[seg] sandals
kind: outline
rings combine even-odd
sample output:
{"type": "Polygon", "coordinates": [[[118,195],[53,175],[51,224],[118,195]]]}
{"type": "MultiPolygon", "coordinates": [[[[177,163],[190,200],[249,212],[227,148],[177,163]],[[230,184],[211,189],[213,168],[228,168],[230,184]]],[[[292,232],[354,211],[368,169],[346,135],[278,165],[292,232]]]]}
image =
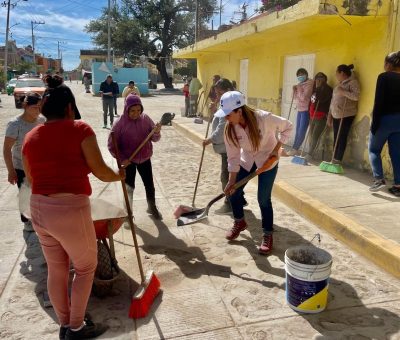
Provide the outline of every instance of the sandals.
{"type": "Polygon", "coordinates": [[[393,186],[387,190],[392,194],[397,197],[400,197],[400,187],[393,186]]]}

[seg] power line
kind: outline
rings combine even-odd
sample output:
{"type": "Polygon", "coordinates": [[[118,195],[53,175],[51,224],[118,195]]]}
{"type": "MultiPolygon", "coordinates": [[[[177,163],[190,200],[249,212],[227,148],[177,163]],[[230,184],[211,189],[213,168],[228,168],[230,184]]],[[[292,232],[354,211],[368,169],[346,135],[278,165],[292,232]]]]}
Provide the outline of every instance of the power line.
{"type": "MultiPolygon", "coordinates": [[[[62,37],[54,37],[44,36],[36,35],[37,38],[47,39],[60,40],[70,41],[83,42],[92,42],[91,40],[75,39],[68,38],[62,37]]],[[[23,35],[17,35],[20,37],[29,37],[31,36],[23,35]]],[[[5,33],[4,32],[0,32],[0,35],[5,35],[5,33]]],[[[15,34],[14,36],[16,36],[15,34]]]]}

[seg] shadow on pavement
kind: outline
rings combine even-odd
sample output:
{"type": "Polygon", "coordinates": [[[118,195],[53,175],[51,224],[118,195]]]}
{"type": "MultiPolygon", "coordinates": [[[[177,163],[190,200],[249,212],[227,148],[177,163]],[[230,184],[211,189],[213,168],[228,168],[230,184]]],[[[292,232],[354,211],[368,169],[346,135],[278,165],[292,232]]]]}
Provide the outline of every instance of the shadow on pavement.
{"type": "Polygon", "coordinates": [[[159,232],[159,236],[155,237],[143,230],[137,229],[137,234],[143,239],[143,250],[150,254],[163,254],[177,265],[182,273],[187,277],[193,279],[201,277],[203,275],[210,275],[228,278],[231,273],[231,267],[215,264],[214,264],[206,260],[204,254],[200,248],[196,246],[189,246],[182,240],[178,238],[172,233],[164,222],[156,220],[154,222],[159,232]],[[163,243],[159,245],[161,237],[163,243]]]}
{"type": "MultiPolygon", "coordinates": [[[[388,339],[392,335],[398,334],[400,327],[400,319],[398,315],[383,308],[373,306],[369,307],[363,303],[356,290],[353,286],[346,282],[330,277],[329,282],[327,309],[321,313],[315,314],[305,314],[297,313],[302,317],[309,322],[312,327],[322,334],[314,339],[388,339]]],[[[245,210],[246,221],[248,222],[251,238],[241,234],[241,237],[245,237],[246,241],[240,243],[247,248],[254,259],[256,264],[259,269],[269,274],[284,277],[286,274],[284,269],[272,267],[267,257],[258,254],[258,246],[262,236],[261,221],[250,210],[245,210]]],[[[311,242],[292,230],[274,225],[274,249],[272,254],[279,257],[280,261],[285,262],[284,256],[287,248],[300,244],[317,246],[316,242],[311,242]]],[[[366,286],[371,283],[366,279],[363,286],[362,280],[359,287],[360,291],[372,293],[372,289],[366,286]]],[[[377,289],[390,291],[390,287],[384,287],[386,282],[379,283],[382,287],[377,289]]],[[[285,285],[282,286],[274,285],[285,290],[285,285]]],[[[365,279],[361,274],[360,280],[365,279]]],[[[368,298],[374,296],[365,296],[368,298]]]]}
{"type": "MultiPolygon", "coordinates": [[[[131,302],[132,293],[139,287],[140,277],[136,278],[139,282],[131,278],[120,268],[120,275],[114,284],[111,293],[103,298],[98,298],[92,295],[90,297],[87,310],[93,317],[93,322],[101,322],[109,325],[109,330],[106,332],[107,338],[119,338],[123,335],[133,331],[134,325],[131,319],[128,318],[128,313],[131,302]]],[[[27,245],[25,253],[26,261],[20,262],[20,273],[27,279],[35,283],[35,293],[43,310],[50,316],[57,325],[58,320],[49,300],[45,301],[47,297],[47,265],[37,236],[35,232],[27,233],[24,232],[24,237],[27,245]]],[[[73,269],[70,273],[70,284],[73,278],[73,269]]],[[[152,311],[158,306],[155,301],[152,306],[152,311]]],[[[158,296],[156,301],[161,299],[158,296]]]]}

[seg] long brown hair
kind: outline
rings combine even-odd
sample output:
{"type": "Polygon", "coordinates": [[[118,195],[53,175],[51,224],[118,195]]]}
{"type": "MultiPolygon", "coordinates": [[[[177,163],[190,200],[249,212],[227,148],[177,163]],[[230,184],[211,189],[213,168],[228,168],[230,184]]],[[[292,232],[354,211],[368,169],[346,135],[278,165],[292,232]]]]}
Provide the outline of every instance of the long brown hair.
{"type": "MultiPolygon", "coordinates": [[[[257,121],[256,116],[257,114],[255,110],[246,105],[234,110],[235,112],[241,108],[242,110],[242,115],[249,130],[249,137],[254,151],[258,151],[260,146],[260,140],[261,140],[257,121]]],[[[238,139],[233,125],[229,123],[226,124],[224,133],[228,141],[232,143],[237,147],[239,147],[238,139]]]]}

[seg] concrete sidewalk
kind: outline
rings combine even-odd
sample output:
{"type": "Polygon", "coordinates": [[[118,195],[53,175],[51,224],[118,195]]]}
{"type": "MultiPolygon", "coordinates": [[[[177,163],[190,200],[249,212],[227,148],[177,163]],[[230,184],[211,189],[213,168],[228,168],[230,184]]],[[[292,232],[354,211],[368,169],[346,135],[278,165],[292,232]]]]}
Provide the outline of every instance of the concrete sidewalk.
{"type": "MultiPolygon", "coordinates": [[[[273,193],[275,197],[320,227],[330,232],[333,236],[395,276],[400,277],[400,221],[398,213],[400,206],[400,200],[384,190],[372,194],[367,190],[372,181],[371,175],[352,169],[345,168],[345,175],[339,175],[321,172],[318,167],[319,162],[305,166],[291,163],[291,156],[280,160],[280,166],[273,193]]],[[[195,124],[193,118],[175,117],[173,124],[181,133],[200,144],[206,134],[207,120],[202,124],[195,124]]],[[[212,147],[208,146],[206,151],[213,152],[212,147]]]]}

